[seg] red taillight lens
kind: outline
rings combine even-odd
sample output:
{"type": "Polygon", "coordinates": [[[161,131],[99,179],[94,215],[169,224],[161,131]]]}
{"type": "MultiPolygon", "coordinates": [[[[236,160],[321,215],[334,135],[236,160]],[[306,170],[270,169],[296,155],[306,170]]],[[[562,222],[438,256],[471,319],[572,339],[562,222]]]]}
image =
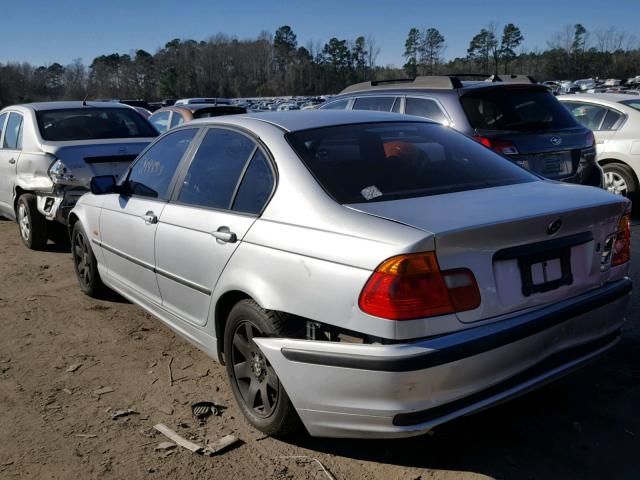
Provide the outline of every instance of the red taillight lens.
{"type": "Polygon", "coordinates": [[[480,296],[475,279],[469,270],[459,269],[440,272],[434,251],[426,253],[403,255],[390,258],[381,264],[367,282],[360,296],[359,305],[364,312],[375,316],[395,320],[406,320],[440,315],[476,308],[480,303],[480,296]]]}
{"type": "Polygon", "coordinates": [[[499,153],[506,155],[512,155],[520,153],[512,142],[504,140],[491,139],[477,135],[472,138],[474,139],[483,145],[499,153]]]}
{"type": "Polygon", "coordinates": [[[631,248],[631,227],[630,214],[625,214],[620,220],[618,226],[618,232],[616,235],[613,246],[613,251],[612,266],[617,266],[625,263],[630,260],[631,248]]]}

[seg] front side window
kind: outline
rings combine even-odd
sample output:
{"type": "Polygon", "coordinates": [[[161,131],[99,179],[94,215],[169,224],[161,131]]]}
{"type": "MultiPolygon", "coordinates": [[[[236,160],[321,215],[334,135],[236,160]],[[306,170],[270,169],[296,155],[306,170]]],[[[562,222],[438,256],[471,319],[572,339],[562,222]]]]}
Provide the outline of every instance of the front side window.
{"type": "Polygon", "coordinates": [[[11,112],[6,124],[3,144],[3,148],[8,149],[18,150],[22,149],[22,129],[23,119],[22,115],[14,112],[11,112]]]}
{"type": "Polygon", "coordinates": [[[342,204],[347,204],[417,197],[536,181],[535,176],[462,134],[437,124],[423,122],[388,122],[384,123],[344,125],[289,133],[285,136],[304,163],[329,195],[342,204]]]}
{"type": "Polygon", "coordinates": [[[410,115],[414,115],[424,117],[439,123],[447,124],[448,120],[438,105],[434,100],[422,98],[408,97],[405,102],[405,114],[410,115]]]}
{"type": "MultiPolygon", "coordinates": [[[[640,99],[638,100],[627,100],[619,102],[632,108],[636,110],[640,111],[640,99]]],[[[0,127],[1,129],[1,124],[2,122],[0,120],[0,127]]]]}
{"type": "Polygon", "coordinates": [[[167,131],[169,127],[169,123],[170,111],[163,111],[152,115],[149,119],[149,122],[153,125],[157,132],[161,134],[167,131]]]}
{"type": "Polygon", "coordinates": [[[178,202],[209,208],[226,209],[230,208],[236,186],[247,162],[255,147],[255,142],[244,135],[227,129],[212,128],[208,130],[197,151],[190,165],[183,182],[178,198],[178,202]]]}
{"type": "Polygon", "coordinates": [[[127,193],[166,201],[170,195],[169,189],[174,175],[181,159],[189,147],[198,130],[191,128],[177,131],[169,134],[162,138],[150,147],[134,164],[127,179],[125,187],[127,193]]]}
{"type": "Polygon", "coordinates": [[[133,138],[154,137],[158,135],[145,119],[132,108],[104,108],[88,106],[81,108],[48,110],[36,112],[41,137],[45,140],[52,141],[64,141],[121,138],[133,138]]]}
{"type": "Polygon", "coordinates": [[[238,190],[233,206],[233,210],[256,215],[260,213],[272,192],[274,185],[274,175],[269,163],[264,154],[259,149],[255,154],[246,170],[238,190]]]}
{"type": "Polygon", "coordinates": [[[366,97],[361,97],[356,99],[353,106],[353,110],[367,110],[389,112],[391,111],[395,101],[395,97],[378,97],[368,96],[366,97]]]}
{"type": "Polygon", "coordinates": [[[184,123],[184,118],[180,112],[174,111],[171,120],[170,128],[173,128],[183,123],[184,123]]]}

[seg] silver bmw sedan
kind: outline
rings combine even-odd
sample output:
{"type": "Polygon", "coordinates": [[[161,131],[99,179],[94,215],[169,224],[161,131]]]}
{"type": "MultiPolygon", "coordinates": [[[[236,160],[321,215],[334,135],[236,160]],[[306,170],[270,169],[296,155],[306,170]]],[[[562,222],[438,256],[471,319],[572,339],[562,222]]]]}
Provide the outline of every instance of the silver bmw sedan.
{"type": "Polygon", "coordinates": [[[630,201],[600,189],[547,181],[521,168],[474,141],[446,127],[415,117],[363,111],[307,111],[218,117],[191,122],[166,133],[144,150],[119,182],[109,176],[93,177],[90,192],[80,199],[70,215],[74,265],[81,289],[90,296],[100,296],[107,287],[129,298],[225,366],[237,402],[250,423],[269,435],[282,435],[303,425],[313,436],[385,438],[422,434],[442,423],[518,395],[565,374],[611,348],[617,341],[632,287],[628,275],[630,254],[630,201]]]}

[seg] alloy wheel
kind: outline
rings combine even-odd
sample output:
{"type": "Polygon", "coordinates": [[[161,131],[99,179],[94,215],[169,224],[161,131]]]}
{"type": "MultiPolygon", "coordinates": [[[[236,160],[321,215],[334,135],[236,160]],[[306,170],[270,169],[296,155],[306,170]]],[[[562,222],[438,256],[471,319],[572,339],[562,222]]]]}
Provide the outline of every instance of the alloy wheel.
{"type": "Polygon", "coordinates": [[[278,403],[280,384],[274,370],[253,340],[254,337],[262,336],[262,332],[252,322],[244,321],[237,326],[233,336],[233,347],[230,359],[232,363],[234,372],[234,379],[244,403],[255,415],[261,418],[268,418],[274,411],[278,403]]]}
{"type": "Polygon", "coordinates": [[[18,209],[18,219],[20,231],[22,237],[25,242],[29,242],[30,230],[31,230],[29,218],[26,207],[23,203],[20,203],[18,209]]]}
{"type": "Polygon", "coordinates": [[[617,173],[609,171],[604,173],[604,185],[606,190],[610,192],[618,195],[627,196],[628,190],[627,183],[623,177],[617,173]]]}
{"type": "Polygon", "coordinates": [[[86,243],[86,239],[82,233],[78,232],[74,237],[73,250],[74,261],[79,280],[81,281],[84,287],[89,287],[91,280],[90,262],[88,246],[86,243]]]}

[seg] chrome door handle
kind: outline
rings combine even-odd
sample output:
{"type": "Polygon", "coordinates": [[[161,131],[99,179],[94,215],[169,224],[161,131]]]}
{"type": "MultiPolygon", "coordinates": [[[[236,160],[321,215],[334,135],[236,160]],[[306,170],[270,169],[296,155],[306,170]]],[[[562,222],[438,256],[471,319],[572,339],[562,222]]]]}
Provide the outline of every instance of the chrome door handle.
{"type": "Polygon", "coordinates": [[[233,232],[230,231],[229,227],[221,226],[215,231],[211,232],[211,235],[216,238],[217,243],[233,243],[237,242],[237,235],[233,232]]]}
{"type": "Polygon", "coordinates": [[[14,164],[16,163],[16,159],[15,158],[11,158],[10,160],[9,158],[9,164],[14,164]]]}
{"type": "Polygon", "coordinates": [[[142,217],[145,221],[146,224],[157,224],[158,222],[158,218],[154,213],[153,211],[147,211],[145,215],[142,217]]]}

